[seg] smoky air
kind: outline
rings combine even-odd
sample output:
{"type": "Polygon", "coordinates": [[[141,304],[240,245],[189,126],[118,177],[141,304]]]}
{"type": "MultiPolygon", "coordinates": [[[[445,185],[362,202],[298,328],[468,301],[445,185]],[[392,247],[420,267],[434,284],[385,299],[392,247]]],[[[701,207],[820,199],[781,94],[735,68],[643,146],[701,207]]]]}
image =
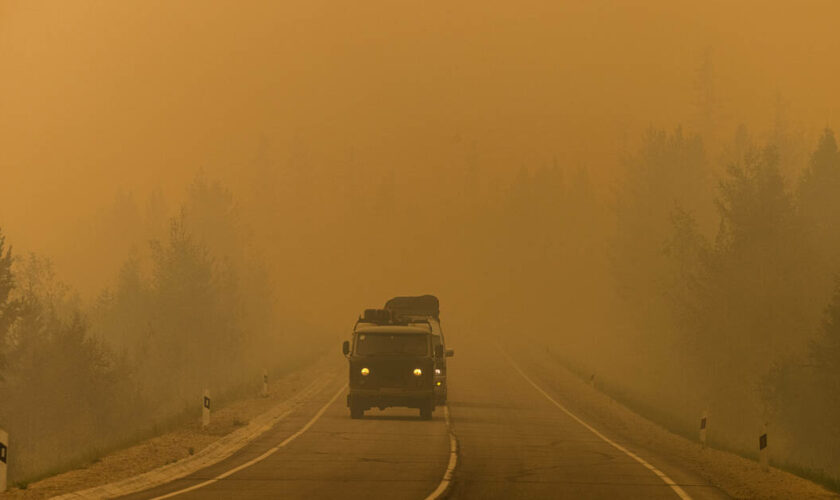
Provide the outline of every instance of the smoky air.
{"type": "Polygon", "coordinates": [[[157,5],[135,0],[95,3],[0,0],[0,498],[454,498],[831,498],[840,494],[840,128],[839,3],[818,0],[681,4],[662,0],[395,2],[256,1],[245,4],[191,0],[157,5]]]}

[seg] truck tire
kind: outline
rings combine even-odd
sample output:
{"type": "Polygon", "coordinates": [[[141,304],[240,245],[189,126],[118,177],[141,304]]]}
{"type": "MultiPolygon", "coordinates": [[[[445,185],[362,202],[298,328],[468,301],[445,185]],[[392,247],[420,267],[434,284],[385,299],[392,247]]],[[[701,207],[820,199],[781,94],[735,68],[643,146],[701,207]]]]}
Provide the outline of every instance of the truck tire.
{"type": "Polygon", "coordinates": [[[350,408],[351,418],[354,419],[359,419],[363,418],[364,414],[364,410],[360,405],[353,403],[352,402],[350,408]]]}
{"type": "Polygon", "coordinates": [[[423,420],[431,420],[434,406],[434,398],[430,398],[428,402],[423,404],[420,409],[420,418],[423,420]]]}

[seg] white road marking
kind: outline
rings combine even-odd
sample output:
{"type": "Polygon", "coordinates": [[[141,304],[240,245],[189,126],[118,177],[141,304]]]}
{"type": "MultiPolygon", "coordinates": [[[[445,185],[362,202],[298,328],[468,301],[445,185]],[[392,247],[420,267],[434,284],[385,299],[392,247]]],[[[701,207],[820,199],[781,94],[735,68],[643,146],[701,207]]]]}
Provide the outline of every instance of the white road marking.
{"type": "Polygon", "coordinates": [[[450,416],[447,404],[444,408],[444,412],[446,424],[449,431],[450,443],[450,456],[448,465],[442,480],[438,486],[431,494],[426,497],[426,500],[436,500],[442,498],[452,483],[454,470],[457,466],[458,450],[457,440],[451,428],[450,416]]]}
{"type": "Polygon", "coordinates": [[[273,447],[261,455],[253,459],[227,471],[213,478],[198,484],[180,490],[156,497],[152,500],[159,500],[168,498],[205,487],[266,459],[291,442],[306,432],[325,412],[328,408],[347,388],[346,383],[302,428],[287,438],[279,444],[273,447]]]}
{"type": "Polygon", "coordinates": [[[682,500],[692,500],[688,494],[667,475],[634,453],[603,435],[598,431],[554,399],[531,379],[527,376],[514,360],[504,351],[499,346],[499,349],[508,360],[525,380],[529,383],[552,403],[570,417],[604,441],[633,459],[651,471],[673,490],[682,500]]]}

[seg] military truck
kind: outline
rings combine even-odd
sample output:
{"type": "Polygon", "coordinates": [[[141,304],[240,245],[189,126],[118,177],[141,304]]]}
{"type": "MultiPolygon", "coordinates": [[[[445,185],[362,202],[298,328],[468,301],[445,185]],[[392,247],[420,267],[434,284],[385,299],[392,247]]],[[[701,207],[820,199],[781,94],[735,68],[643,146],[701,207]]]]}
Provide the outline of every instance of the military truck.
{"type": "Polygon", "coordinates": [[[432,333],[433,344],[442,346],[442,356],[435,356],[435,386],[436,404],[441,405],[445,404],[448,394],[446,357],[454,357],[454,350],[447,349],[443,331],[440,321],[440,309],[439,300],[433,295],[424,295],[420,296],[410,296],[394,297],[386,302],[384,309],[390,312],[392,318],[396,321],[404,321],[414,325],[426,324],[432,333]]]}
{"type": "Polygon", "coordinates": [[[349,393],[346,401],[353,419],[363,418],[365,411],[372,408],[405,407],[419,409],[421,419],[431,419],[435,406],[435,359],[444,355],[442,346],[434,347],[430,328],[392,320],[389,310],[366,310],[354,326],[352,340],[343,342],[343,351],[349,362],[349,393]]]}

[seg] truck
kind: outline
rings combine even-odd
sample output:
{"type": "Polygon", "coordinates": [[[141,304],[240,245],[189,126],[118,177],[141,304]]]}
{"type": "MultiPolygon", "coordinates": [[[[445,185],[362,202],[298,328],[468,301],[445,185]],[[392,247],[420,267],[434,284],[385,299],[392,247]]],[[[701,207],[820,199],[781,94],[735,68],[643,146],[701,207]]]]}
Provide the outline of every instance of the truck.
{"type": "Polygon", "coordinates": [[[418,409],[422,419],[431,419],[436,405],[435,380],[436,359],[445,355],[442,346],[434,344],[431,328],[405,321],[395,321],[388,310],[369,309],[359,318],[353,329],[352,340],[343,342],[343,352],[349,362],[349,391],[346,402],[352,419],[363,418],[365,411],[373,408],[404,407],[418,409]]]}
{"type": "Polygon", "coordinates": [[[442,405],[446,403],[448,394],[447,375],[447,363],[446,358],[454,356],[454,350],[447,349],[444,335],[440,320],[440,304],[438,298],[433,295],[422,295],[420,296],[400,296],[391,298],[385,303],[384,310],[389,311],[392,318],[397,321],[403,321],[418,325],[427,324],[433,336],[432,339],[435,346],[440,345],[443,354],[435,357],[435,395],[437,404],[442,405]]]}

